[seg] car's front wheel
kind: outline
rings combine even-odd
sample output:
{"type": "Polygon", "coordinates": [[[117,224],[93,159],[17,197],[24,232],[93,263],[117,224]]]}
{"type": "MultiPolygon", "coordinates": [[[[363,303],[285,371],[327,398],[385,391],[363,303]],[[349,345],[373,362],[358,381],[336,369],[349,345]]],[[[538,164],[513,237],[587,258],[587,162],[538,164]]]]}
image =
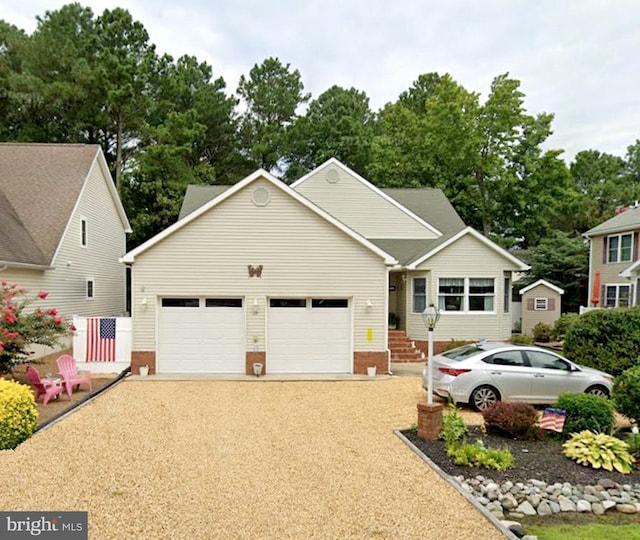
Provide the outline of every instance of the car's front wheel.
{"type": "Polygon", "coordinates": [[[480,386],[473,391],[471,395],[470,403],[475,410],[481,411],[486,409],[500,400],[500,394],[496,389],[490,386],[480,386]]]}
{"type": "Polygon", "coordinates": [[[595,385],[590,387],[584,392],[587,394],[595,395],[601,397],[609,398],[609,392],[607,388],[603,386],[597,385],[595,385]]]}

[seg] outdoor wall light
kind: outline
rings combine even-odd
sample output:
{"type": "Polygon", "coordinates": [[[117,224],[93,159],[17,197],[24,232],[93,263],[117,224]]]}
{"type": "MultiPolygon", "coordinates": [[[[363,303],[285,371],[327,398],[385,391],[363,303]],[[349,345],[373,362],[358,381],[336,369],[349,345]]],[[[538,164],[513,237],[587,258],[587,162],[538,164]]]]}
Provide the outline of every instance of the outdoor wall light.
{"type": "Polygon", "coordinates": [[[254,298],[252,306],[252,312],[254,315],[258,314],[259,308],[259,304],[257,298],[254,298]]]}
{"type": "Polygon", "coordinates": [[[146,309],[147,307],[148,302],[146,297],[143,297],[140,302],[142,309],[146,309]]]}
{"type": "Polygon", "coordinates": [[[373,307],[373,304],[371,300],[369,298],[366,303],[366,309],[367,311],[371,311],[373,307]]]}

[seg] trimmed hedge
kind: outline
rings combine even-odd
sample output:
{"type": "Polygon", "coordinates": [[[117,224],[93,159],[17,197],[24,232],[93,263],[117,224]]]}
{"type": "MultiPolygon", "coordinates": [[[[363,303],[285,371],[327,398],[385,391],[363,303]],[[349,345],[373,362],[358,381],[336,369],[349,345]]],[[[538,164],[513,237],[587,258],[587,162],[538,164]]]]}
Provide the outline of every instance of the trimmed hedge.
{"type": "Polygon", "coordinates": [[[615,379],[612,391],[612,400],[617,410],[630,419],[640,422],[640,364],[626,371],[615,379]]]}
{"type": "Polygon", "coordinates": [[[589,394],[568,394],[561,395],[553,406],[555,408],[564,409],[566,412],[566,418],[562,435],[566,438],[572,434],[585,430],[601,433],[610,433],[615,425],[615,410],[611,401],[606,398],[589,394]]]}
{"type": "Polygon", "coordinates": [[[615,376],[636,365],[640,365],[640,307],[627,308],[601,309],[589,311],[581,315],[567,330],[564,345],[564,353],[566,357],[575,362],[607,372],[615,376]]]}

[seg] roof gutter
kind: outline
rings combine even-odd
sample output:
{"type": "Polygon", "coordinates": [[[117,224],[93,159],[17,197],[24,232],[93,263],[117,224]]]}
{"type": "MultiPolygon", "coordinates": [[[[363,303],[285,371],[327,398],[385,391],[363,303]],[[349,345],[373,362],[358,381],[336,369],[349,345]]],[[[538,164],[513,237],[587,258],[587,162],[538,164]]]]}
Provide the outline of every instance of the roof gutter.
{"type": "Polygon", "coordinates": [[[21,263],[9,261],[0,261],[0,265],[3,265],[3,268],[0,269],[2,271],[9,267],[39,270],[50,270],[55,267],[51,265],[42,265],[26,263],[21,263]]]}

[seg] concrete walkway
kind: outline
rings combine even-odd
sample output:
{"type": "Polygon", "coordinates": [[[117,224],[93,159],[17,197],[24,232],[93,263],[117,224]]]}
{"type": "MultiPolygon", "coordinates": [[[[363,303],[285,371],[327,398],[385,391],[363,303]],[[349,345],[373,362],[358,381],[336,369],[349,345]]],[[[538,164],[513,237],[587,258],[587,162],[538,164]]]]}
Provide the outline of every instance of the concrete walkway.
{"type": "Polygon", "coordinates": [[[125,381],[11,451],[0,452],[0,507],[4,510],[85,510],[89,512],[90,539],[220,539],[234,538],[251,539],[446,538],[482,540],[504,538],[501,532],[471,503],[403,443],[393,432],[416,423],[416,403],[425,397],[418,377],[393,377],[367,381],[286,381],[249,384],[237,381],[125,381]]]}

